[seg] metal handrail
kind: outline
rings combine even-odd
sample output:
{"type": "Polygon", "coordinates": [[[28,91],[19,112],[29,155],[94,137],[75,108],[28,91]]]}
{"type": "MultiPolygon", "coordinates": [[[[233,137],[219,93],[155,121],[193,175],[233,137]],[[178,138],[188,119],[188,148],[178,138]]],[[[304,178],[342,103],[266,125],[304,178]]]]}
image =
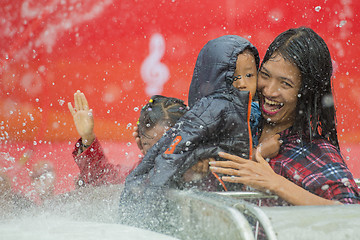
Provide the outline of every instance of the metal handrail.
{"type": "Polygon", "coordinates": [[[213,193],[192,191],[179,191],[175,190],[170,191],[169,198],[181,209],[179,213],[182,220],[183,236],[176,236],[185,239],[189,236],[193,237],[188,239],[234,239],[255,240],[253,229],[245,215],[243,214],[234,207],[236,201],[233,199],[214,194],[213,193]],[[195,226],[192,219],[197,219],[205,222],[198,222],[198,226],[195,226]],[[202,234],[198,234],[199,230],[203,232],[202,234]],[[194,227],[196,227],[196,231],[194,232],[194,227]]]}

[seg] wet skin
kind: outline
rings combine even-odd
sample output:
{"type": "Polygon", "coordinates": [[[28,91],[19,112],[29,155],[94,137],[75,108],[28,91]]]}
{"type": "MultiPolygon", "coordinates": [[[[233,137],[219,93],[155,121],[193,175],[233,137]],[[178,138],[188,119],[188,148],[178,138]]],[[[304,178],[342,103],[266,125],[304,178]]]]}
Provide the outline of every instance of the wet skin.
{"type": "Polygon", "coordinates": [[[286,60],[279,55],[276,55],[264,64],[263,65],[259,72],[258,81],[258,89],[260,100],[260,104],[263,117],[270,123],[277,126],[280,130],[284,130],[293,125],[296,114],[295,112],[297,103],[299,90],[301,86],[301,75],[299,69],[292,63],[286,60]]]}
{"type": "Polygon", "coordinates": [[[233,82],[233,86],[239,90],[242,91],[249,91],[251,94],[251,96],[254,96],[256,91],[257,81],[257,72],[255,59],[253,55],[250,51],[246,50],[241,54],[239,54],[236,64],[236,68],[234,74],[236,81],[233,82]]]}

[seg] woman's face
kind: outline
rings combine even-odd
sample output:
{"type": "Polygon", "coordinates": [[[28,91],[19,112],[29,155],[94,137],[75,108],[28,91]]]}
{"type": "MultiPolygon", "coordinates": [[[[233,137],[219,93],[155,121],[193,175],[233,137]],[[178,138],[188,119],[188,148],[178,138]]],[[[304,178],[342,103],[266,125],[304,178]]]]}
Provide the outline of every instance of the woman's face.
{"type": "Polygon", "coordinates": [[[298,95],[301,84],[301,76],[300,71],[297,66],[290,62],[285,60],[281,55],[275,55],[262,65],[258,77],[258,90],[260,98],[260,104],[263,117],[269,122],[287,128],[293,125],[296,115],[295,111],[297,103],[298,95]]]}

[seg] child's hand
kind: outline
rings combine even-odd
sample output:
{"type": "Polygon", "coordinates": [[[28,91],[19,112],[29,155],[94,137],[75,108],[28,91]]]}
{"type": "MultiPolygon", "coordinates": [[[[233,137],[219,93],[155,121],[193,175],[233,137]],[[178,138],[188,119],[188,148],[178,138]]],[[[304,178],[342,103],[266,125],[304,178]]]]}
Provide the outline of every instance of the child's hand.
{"type": "Polygon", "coordinates": [[[82,139],[82,143],[85,145],[91,145],[95,138],[95,135],[93,131],[94,125],[94,121],[92,111],[92,109],[89,109],[88,103],[84,94],[78,90],[74,95],[74,101],[75,107],[74,109],[72,105],[69,101],[68,106],[69,110],[71,113],[73,117],[75,125],[79,135],[80,135],[82,139]]]}
{"type": "Polygon", "coordinates": [[[215,161],[215,159],[211,158],[209,159],[199,160],[198,162],[185,172],[183,176],[183,180],[186,182],[201,180],[203,178],[208,174],[209,170],[209,162],[211,161],[215,161]]]}
{"type": "Polygon", "coordinates": [[[215,161],[215,160],[211,158],[209,159],[199,160],[196,164],[191,167],[191,171],[192,170],[197,173],[207,174],[209,171],[209,162],[211,161],[215,161]]]}
{"type": "Polygon", "coordinates": [[[280,147],[282,143],[282,140],[280,140],[280,136],[279,134],[275,134],[275,135],[262,141],[259,145],[256,151],[259,152],[264,159],[268,158],[272,158],[278,155],[280,147]]]}
{"type": "Polygon", "coordinates": [[[138,147],[143,155],[145,155],[145,152],[141,143],[140,136],[139,138],[138,126],[135,126],[133,130],[134,130],[133,132],[133,136],[138,147]]]}

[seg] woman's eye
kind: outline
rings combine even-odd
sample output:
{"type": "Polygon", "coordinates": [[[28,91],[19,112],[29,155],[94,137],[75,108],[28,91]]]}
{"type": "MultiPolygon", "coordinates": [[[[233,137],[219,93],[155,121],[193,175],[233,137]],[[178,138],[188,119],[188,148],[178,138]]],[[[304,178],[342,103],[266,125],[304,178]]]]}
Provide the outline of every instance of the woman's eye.
{"type": "Polygon", "coordinates": [[[253,76],[253,74],[249,74],[251,73],[245,75],[247,76],[245,77],[249,78],[253,76]]]}
{"type": "Polygon", "coordinates": [[[291,87],[292,89],[292,85],[291,84],[287,82],[283,82],[283,84],[287,87],[291,87]]]}
{"type": "Polygon", "coordinates": [[[260,72],[261,77],[264,78],[269,78],[270,77],[269,74],[268,74],[264,72],[260,72]]]}

